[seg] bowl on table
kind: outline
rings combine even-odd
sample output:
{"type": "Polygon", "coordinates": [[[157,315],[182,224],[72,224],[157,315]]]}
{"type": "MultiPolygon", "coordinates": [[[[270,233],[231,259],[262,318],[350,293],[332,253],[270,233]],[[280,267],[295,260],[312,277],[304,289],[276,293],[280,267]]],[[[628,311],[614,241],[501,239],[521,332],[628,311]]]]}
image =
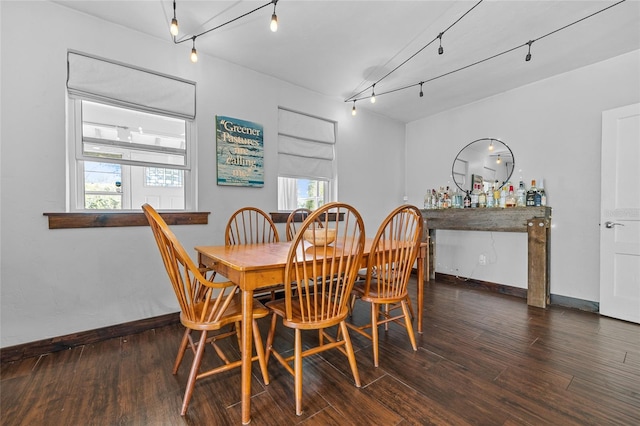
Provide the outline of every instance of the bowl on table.
{"type": "Polygon", "coordinates": [[[336,230],[331,228],[311,228],[304,231],[303,239],[313,245],[319,246],[328,245],[334,242],[336,235],[336,230]]]}

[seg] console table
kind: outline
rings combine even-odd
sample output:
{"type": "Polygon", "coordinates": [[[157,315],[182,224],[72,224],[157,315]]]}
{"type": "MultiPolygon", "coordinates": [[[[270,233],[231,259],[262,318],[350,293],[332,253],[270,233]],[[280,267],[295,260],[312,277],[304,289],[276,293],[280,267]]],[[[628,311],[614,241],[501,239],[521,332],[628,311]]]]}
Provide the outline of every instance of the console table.
{"type": "Polygon", "coordinates": [[[422,210],[426,229],[431,242],[427,270],[430,278],[435,278],[434,261],[435,255],[436,229],[456,230],[500,232],[526,232],[528,236],[528,278],[527,301],[528,305],[545,308],[549,302],[549,268],[551,217],[551,207],[517,207],[513,208],[490,208],[422,210]]]}

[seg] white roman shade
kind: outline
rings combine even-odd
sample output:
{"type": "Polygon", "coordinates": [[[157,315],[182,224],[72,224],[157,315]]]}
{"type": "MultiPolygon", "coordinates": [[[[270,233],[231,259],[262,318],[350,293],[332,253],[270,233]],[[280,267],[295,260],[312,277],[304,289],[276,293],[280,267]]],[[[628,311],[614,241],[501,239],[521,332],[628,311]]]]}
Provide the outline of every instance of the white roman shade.
{"type": "Polygon", "coordinates": [[[67,86],[70,93],[83,98],[154,113],[164,114],[186,119],[194,119],[196,112],[196,83],[91,56],[73,51],[68,51],[68,71],[67,86]]]}
{"type": "Polygon", "coordinates": [[[335,123],[331,121],[314,117],[280,108],[278,126],[278,176],[297,178],[312,178],[324,180],[330,180],[334,178],[334,165],[335,123]]]}

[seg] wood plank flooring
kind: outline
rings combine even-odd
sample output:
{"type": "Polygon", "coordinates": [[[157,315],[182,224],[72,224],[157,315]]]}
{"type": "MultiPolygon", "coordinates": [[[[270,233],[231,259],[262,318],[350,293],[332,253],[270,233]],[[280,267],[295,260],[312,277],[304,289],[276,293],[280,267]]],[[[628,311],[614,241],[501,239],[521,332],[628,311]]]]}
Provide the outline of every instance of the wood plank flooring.
{"type": "MultiPolygon", "coordinates": [[[[552,306],[547,309],[528,307],[524,299],[433,281],[425,287],[424,334],[417,335],[418,351],[414,352],[404,331],[392,323],[388,332],[381,332],[380,368],[373,368],[370,341],[352,332],[362,387],[355,388],[346,357],[334,350],[304,360],[303,416],[295,416],[292,378],[273,358],[269,364],[271,383],[266,387],[255,364],[252,388],[252,425],[547,425],[640,425],[640,326],[584,312],[552,306]]],[[[178,324],[2,365],[0,387],[0,424],[8,425],[240,425],[240,370],[235,370],[198,381],[186,416],[180,417],[180,408],[192,354],[187,355],[176,377],[170,373],[183,328],[178,324]]],[[[280,324],[274,345],[281,351],[292,347],[292,333],[280,324]]],[[[368,305],[357,303],[353,321],[362,323],[368,314],[368,305]]],[[[217,363],[214,353],[205,354],[205,363],[217,363]]],[[[261,325],[265,340],[268,323],[266,319],[261,325]]],[[[305,336],[308,342],[317,337],[315,333],[305,336]]],[[[236,350],[233,339],[227,349],[236,350]]]]}

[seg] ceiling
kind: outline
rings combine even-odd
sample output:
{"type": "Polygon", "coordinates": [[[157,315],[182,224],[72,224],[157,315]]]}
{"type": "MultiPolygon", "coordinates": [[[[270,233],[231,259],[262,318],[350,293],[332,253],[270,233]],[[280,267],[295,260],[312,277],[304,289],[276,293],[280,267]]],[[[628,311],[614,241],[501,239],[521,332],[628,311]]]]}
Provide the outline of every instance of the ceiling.
{"type": "MultiPolygon", "coordinates": [[[[268,30],[273,4],[198,38],[195,43],[199,54],[205,53],[336,99],[346,100],[361,92],[357,99],[370,97],[374,82],[377,102],[372,105],[368,99],[357,100],[356,106],[402,121],[408,122],[482,99],[508,90],[632,51],[640,49],[640,0],[628,0],[586,19],[590,15],[618,2],[614,1],[482,1],[437,1],[414,0],[378,1],[359,0],[349,1],[279,0],[276,7],[280,27],[275,34],[268,30]],[[531,46],[531,61],[525,61],[528,40],[536,40],[531,46]],[[443,31],[442,42],[444,54],[438,55],[439,41],[436,36],[443,31]],[[419,97],[421,80],[424,96],[419,97]]],[[[177,1],[177,16],[180,26],[179,38],[188,40],[174,46],[169,33],[169,23],[174,13],[171,0],[86,1],[54,1],[65,6],[167,41],[167,49],[181,49],[187,62],[192,44],[190,37],[231,20],[269,1],[177,1]]],[[[353,102],[345,102],[345,108],[351,109],[353,102]]]]}

